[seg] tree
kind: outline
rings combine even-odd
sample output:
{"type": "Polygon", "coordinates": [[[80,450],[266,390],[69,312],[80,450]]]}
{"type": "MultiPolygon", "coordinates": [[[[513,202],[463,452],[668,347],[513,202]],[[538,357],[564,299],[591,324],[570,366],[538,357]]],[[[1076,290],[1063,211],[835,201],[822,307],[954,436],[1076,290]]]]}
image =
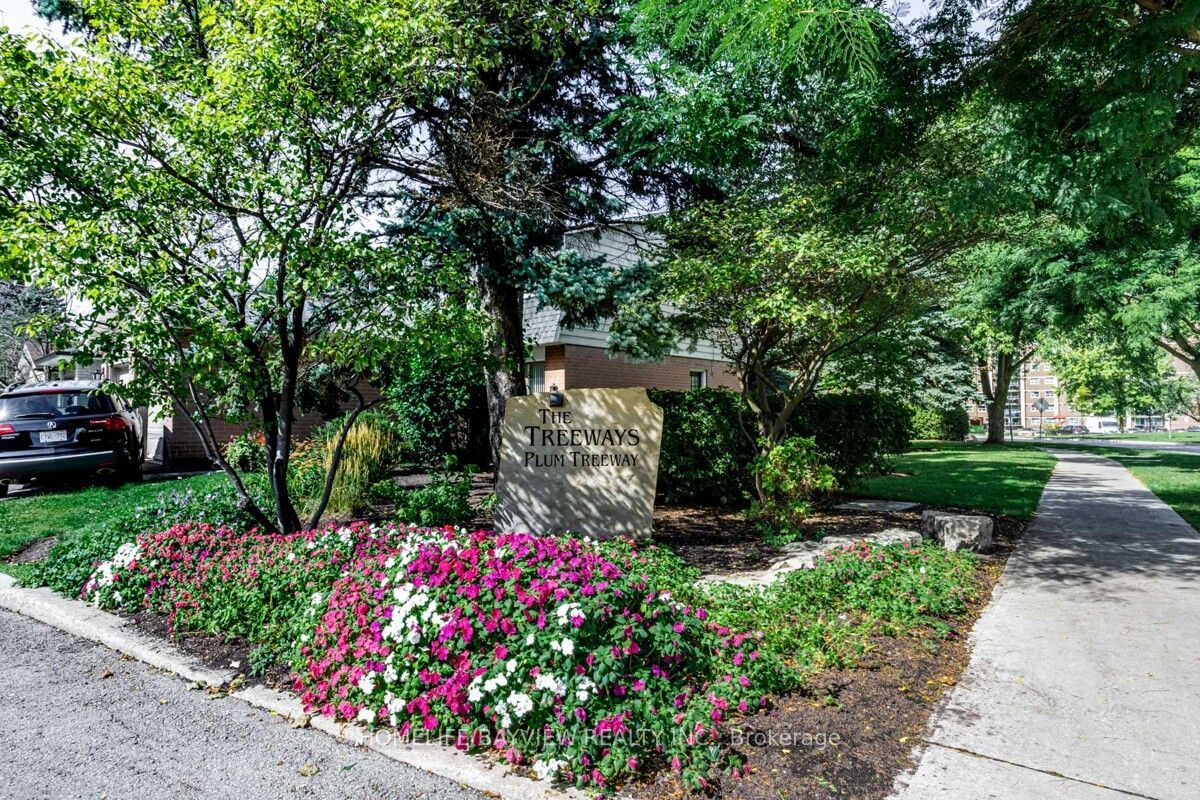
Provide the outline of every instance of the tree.
{"type": "Polygon", "coordinates": [[[6,381],[15,377],[25,343],[32,340],[37,342],[46,350],[54,330],[54,325],[62,310],[62,304],[52,293],[42,288],[6,280],[0,280],[0,372],[6,381]]]}
{"type": "Polygon", "coordinates": [[[1087,414],[1114,414],[1122,432],[1131,416],[1137,413],[1170,415],[1184,408],[1183,384],[1164,353],[1145,340],[1125,337],[1106,320],[1096,320],[1089,330],[1076,332],[1071,341],[1063,340],[1046,349],[1046,354],[1072,406],[1087,414]]]}
{"type": "MultiPolygon", "coordinates": [[[[604,224],[677,195],[690,180],[675,164],[656,156],[665,129],[662,119],[649,114],[624,113],[630,109],[657,109],[662,102],[674,102],[673,88],[657,81],[651,46],[640,46],[632,32],[663,24],[688,26],[687,19],[711,20],[721,3],[627,3],[604,0],[534,0],[518,15],[510,3],[473,5],[462,12],[481,37],[477,45],[492,58],[416,111],[427,150],[390,165],[422,189],[394,230],[403,236],[416,229],[439,239],[448,255],[465,254],[481,307],[491,322],[492,346],[486,375],[493,459],[498,458],[504,408],[509,397],[525,394],[523,309],[527,295],[565,312],[567,325],[591,323],[611,313],[639,288],[642,272],[612,269],[599,260],[561,249],[566,231],[604,224]],[[557,21],[530,36],[529,18],[557,21]]],[[[844,40],[850,50],[869,36],[859,19],[870,13],[835,0],[824,0],[797,19],[792,35],[760,25],[752,39],[781,46],[780,55],[818,51],[844,40]]],[[[738,4],[726,3],[720,13],[732,19],[738,4]]],[[[771,3],[760,3],[760,11],[773,11],[771,3]]]]}
{"type": "Polygon", "coordinates": [[[1036,231],[1030,231],[1029,243],[992,242],[977,246],[957,256],[964,278],[950,312],[966,323],[975,352],[981,390],[988,407],[987,442],[997,444],[1004,442],[1005,414],[1010,386],[1020,367],[1033,357],[1054,316],[1052,295],[1046,278],[1062,265],[1063,233],[1040,234],[1039,238],[1032,238],[1036,231]]]}
{"type": "Polygon", "coordinates": [[[881,231],[840,234],[809,206],[811,198],[802,197],[766,207],[755,202],[723,204],[714,208],[702,207],[676,216],[666,227],[668,258],[658,267],[664,295],[676,312],[670,319],[674,330],[710,338],[726,357],[752,412],[754,427],[749,433],[764,457],[788,437],[788,425],[798,406],[813,393],[826,364],[909,314],[928,289],[931,253],[918,251],[881,231]]]}
{"type": "MultiPolygon", "coordinates": [[[[938,304],[948,255],[985,237],[990,221],[979,212],[988,193],[974,159],[963,157],[971,142],[940,119],[957,101],[956,77],[971,41],[963,4],[951,3],[912,30],[873,14],[869,19],[871,68],[865,70],[816,52],[779,59],[780,42],[769,36],[742,38],[738,21],[731,41],[721,23],[686,17],[659,37],[670,58],[660,79],[698,91],[676,92],[679,102],[658,104],[645,113],[674,125],[660,157],[674,159],[698,176],[664,224],[664,261],[657,269],[658,293],[643,294],[612,327],[621,342],[653,337],[664,329],[713,340],[730,362],[754,415],[752,437],[765,455],[785,439],[794,410],[813,392],[829,366],[938,304]],[[668,310],[659,320],[650,311],[661,300],[668,310]]],[[[743,25],[789,30],[777,7],[754,6],[743,25]]]]}
{"type": "Polygon", "coordinates": [[[867,337],[855,347],[838,355],[829,366],[822,385],[834,390],[876,392],[901,398],[911,405],[933,409],[961,408],[970,400],[978,396],[978,374],[975,357],[968,341],[969,332],[965,323],[941,310],[930,310],[903,324],[892,326],[880,333],[867,337]]]}
{"type": "Polygon", "coordinates": [[[405,250],[380,244],[369,223],[400,201],[392,178],[377,167],[414,147],[414,109],[491,56],[469,48],[473,32],[453,15],[454,5],[343,0],[238,1],[190,3],[82,2],[89,35],[70,49],[0,33],[0,128],[8,144],[0,154],[6,208],[3,224],[7,268],[76,301],[71,337],[92,355],[131,361],[136,377],[129,389],[140,400],[165,402],[189,416],[211,458],[227,472],[244,506],[262,525],[289,532],[318,522],[329,495],[344,439],[357,413],[371,403],[360,390],[365,380],[384,380],[391,357],[404,348],[412,311],[443,300],[420,263],[426,247],[414,236],[405,250]],[[289,467],[300,386],[318,376],[351,399],[320,502],[309,520],[300,519],[289,490],[289,467]],[[258,420],[264,426],[273,514],[260,510],[239,474],[224,460],[212,424],[221,418],[258,420]]]}
{"type": "Polygon", "coordinates": [[[975,67],[996,136],[995,143],[1010,156],[1011,179],[1034,200],[1069,222],[1125,236],[1174,214],[1178,197],[1173,181],[1184,162],[1182,149],[1192,143],[1200,118],[1196,89],[1200,62],[1200,29],[1194,4],[1186,0],[1136,0],[1126,3],[1097,3],[1092,0],[1007,0],[994,10],[996,36],[975,67]]]}

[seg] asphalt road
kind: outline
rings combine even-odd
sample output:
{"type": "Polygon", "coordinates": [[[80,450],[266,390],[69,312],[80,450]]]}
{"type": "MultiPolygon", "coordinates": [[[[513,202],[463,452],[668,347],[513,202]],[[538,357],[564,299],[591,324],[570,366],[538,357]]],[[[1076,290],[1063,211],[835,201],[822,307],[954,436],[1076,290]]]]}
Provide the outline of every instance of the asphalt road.
{"type": "Polygon", "coordinates": [[[279,718],[229,698],[211,699],[204,691],[190,690],[186,681],[16,614],[0,610],[0,798],[22,800],[83,798],[117,800],[173,800],[192,798],[243,800],[274,800],[278,798],[482,800],[482,796],[455,783],[394,762],[378,754],[343,744],[315,731],[294,729],[279,718]]]}

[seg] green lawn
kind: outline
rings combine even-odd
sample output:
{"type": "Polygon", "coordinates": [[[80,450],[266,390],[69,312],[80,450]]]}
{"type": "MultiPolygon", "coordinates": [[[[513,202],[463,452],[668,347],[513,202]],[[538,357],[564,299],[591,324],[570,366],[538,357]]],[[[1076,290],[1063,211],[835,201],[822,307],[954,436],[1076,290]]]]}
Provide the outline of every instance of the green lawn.
{"type": "Polygon", "coordinates": [[[1178,432],[1169,433],[1163,432],[1156,432],[1152,433],[1126,433],[1096,434],[1078,435],[1070,438],[1087,439],[1122,439],[1132,441],[1193,443],[1200,443],[1200,433],[1178,432]]]}
{"type": "Polygon", "coordinates": [[[936,506],[955,506],[1002,513],[1020,519],[1027,519],[1032,516],[1055,463],[1053,455],[1027,447],[970,443],[924,442],[894,459],[893,474],[870,480],[853,492],[859,496],[911,501],[936,506]]]}
{"type": "MultiPolygon", "coordinates": [[[[32,542],[45,537],[71,535],[97,529],[113,518],[154,500],[172,484],[166,482],[127,483],[119,488],[91,486],[74,489],[58,489],[27,497],[14,497],[0,502],[0,561],[25,547],[32,542]]],[[[198,491],[225,480],[223,475],[213,474],[186,478],[198,491]]],[[[19,566],[0,564],[8,572],[20,571],[19,566]]]]}

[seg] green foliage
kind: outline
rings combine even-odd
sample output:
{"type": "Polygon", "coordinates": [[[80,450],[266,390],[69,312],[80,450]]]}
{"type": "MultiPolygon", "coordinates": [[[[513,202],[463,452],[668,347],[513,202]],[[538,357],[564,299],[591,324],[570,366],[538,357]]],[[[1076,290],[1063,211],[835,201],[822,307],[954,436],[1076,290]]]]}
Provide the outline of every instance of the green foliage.
{"type": "MultiPolygon", "coordinates": [[[[486,35],[490,22],[464,6],[370,0],[132,4],[84,0],[78,6],[87,31],[70,47],[0,33],[0,118],[4,118],[6,146],[0,154],[5,195],[2,227],[7,271],[33,277],[59,294],[87,300],[64,337],[91,355],[139,365],[127,390],[133,400],[187,406],[211,452],[218,450],[208,423],[226,419],[262,425],[266,437],[274,513],[258,512],[259,522],[288,531],[303,527],[287,482],[292,425],[302,385],[315,376],[353,402],[363,381],[386,383],[392,362],[407,351],[407,334],[423,309],[453,303],[427,265],[435,246],[421,230],[383,242],[377,221],[403,216],[426,191],[406,165],[425,162],[427,137],[414,134],[415,112],[497,64],[486,35]]],[[[531,14],[509,4],[523,46],[560,42],[587,8],[561,3],[531,14]]],[[[562,48],[546,47],[542,56],[552,59],[562,48]]]]}
{"type": "Polygon", "coordinates": [[[836,355],[821,378],[821,387],[828,391],[852,393],[872,392],[900,398],[920,406],[945,407],[964,404],[978,395],[978,372],[976,358],[969,341],[969,333],[964,322],[940,310],[924,312],[910,323],[895,326],[865,338],[854,348],[836,355]]]}
{"type": "Polygon", "coordinates": [[[225,459],[231,466],[242,473],[265,474],[267,470],[267,456],[264,437],[261,432],[249,431],[232,437],[223,449],[225,459]]]}
{"type": "Polygon", "coordinates": [[[832,469],[837,485],[844,489],[852,488],[868,477],[885,473],[891,469],[890,456],[907,449],[911,436],[909,411],[902,401],[876,393],[827,393],[810,398],[798,407],[789,428],[790,435],[812,437],[822,460],[832,469]]]}
{"type": "Polygon", "coordinates": [[[389,491],[396,506],[396,518],[400,521],[421,526],[465,525],[476,515],[470,503],[471,480],[475,467],[468,465],[458,470],[456,459],[447,456],[441,469],[433,474],[431,484],[409,490],[394,488],[389,491]]]}
{"type": "Polygon", "coordinates": [[[811,499],[816,494],[830,491],[836,486],[832,469],[821,461],[813,438],[791,437],[768,449],[752,465],[762,499],[751,506],[750,513],[763,530],[778,536],[793,536],[800,524],[811,512],[811,499]]]}
{"type": "Polygon", "coordinates": [[[743,74],[765,69],[779,76],[810,74],[815,70],[832,68],[853,76],[872,77],[876,68],[877,39],[884,27],[880,14],[872,9],[839,0],[820,0],[800,6],[768,0],[741,2],[734,0],[643,0],[634,4],[633,25],[644,41],[688,53],[689,57],[729,66],[743,74]]]}
{"type": "MultiPolygon", "coordinates": [[[[393,469],[405,451],[404,426],[382,412],[368,411],[360,413],[345,436],[339,465],[325,511],[328,515],[345,518],[366,510],[371,499],[371,488],[393,469]]],[[[320,501],[345,420],[333,419],[315,431],[311,441],[299,443],[291,461],[291,481],[302,508],[311,511],[320,501]]]]}
{"type": "MultiPolygon", "coordinates": [[[[951,553],[935,545],[912,548],[897,545],[880,548],[866,543],[836,551],[813,569],[788,573],[772,584],[757,590],[725,584],[705,584],[698,581],[699,573],[663,547],[642,548],[637,568],[648,576],[649,583],[671,592],[677,601],[706,607],[712,621],[736,630],[763,631],[759,649],[787,667],[770,675],[771,690],[784,691],[801,687],[820,669],[853,666],[868,648],[870,635],[881,632],[897,635],[924,627],[943,628],[962,615],[975,594],[976,557],[969,552],[951,553]]],[[[600,543],[603,552],[617,562],[631,546],[619,540],[600,543]]]]}
{"type": "MultiPolygon", "coordinates": [[[[79,510],[97,519],[98,524],[62,533],[45,560],[35,564],[24,580],[30,585],[43,585],[69,596],[78,596],[97,563],[110,559],[120,546],[134,541],[140,534],[157,532],[184,522],[202,522],[246,528],[253,524],[248,515],[238,507],[238,499],[231,485],[219,475],[210,474],[182,480],[166,486],[147,484],[144,488],[153,490],[155,494],[137,498],[136,503],[107,503],[96,507],[83,492],[65,496],[79,506],[79,510]]],[[[255,484],[262,491],[262,481],[255,484]]]]}
{"type": "Polygon", "coordinates": [[[970,423],[968,414],[964,406],[939,407],[917,406],[912,409],[912,439],[963,441],[970,432],[970,423]]]}
{"type": "Polygon", "coordinates": [[[1200,35],[1194,5],[1183,2],[1140,2],[1110,12],[1090,0],[1033,0],[998,4],[996,11],[998,37],[979,71],[987,118],[976,123],[994,130],[997,160],[1012,172],[1006,179],[1022,187],[1027,199],[1054,207],[1064,217],[1124,236],[1136,235],[1137,228],[1172,215],[1178,197],[1171,180],[1180,168],[1182,149],[1192,144],[1197,127],[1196,101],[1192,88],[1196,74],[1195,43],[1200,35]]]}
{"type": "MultiPolygon", "coordinates": [[[[703,389],[685,392],[652,390],[649,397],[664,409],[664,430],[658,484],[660,494],[670,503],[718,503],[728,506],[742,505],[753,493],[752,463],[759,454],[744,427],[752,415],[741,395],[723,389],[703,389]]],[[[888,471],[890,455],[906,450],[910,437],[910,411],[899,401],[872,392],[822,394],[807,399],[797,407],[788,430],[793,435],[814,438],[822,462],[829,465],[839,486],[850,488],[866,477],[888,471]]]]}
{"type": "Polygon", "coordinates": [[[750,466],[755,456],[755,450],[744,428],[749,421],[749,410],[740,394],[720,389],[701,389],[686,392],[655,390],[648,391],[649,398],[663,409],[663,438],[660,454],[658,481],[658,494],[669,504],[710,503],[725,506],[737,506],[745,503],[750,491],[750,466]]]}
{"type": "Polygon", "coordinates": [[[1104,325],[1101,330],[1078,330],[1072,340],[1062,339],[1047,348],[1046,357],[1053,366],[1063,391],[1073,407],[1086,414],[1115,414],[1122,427],[1129,414],[1137,413],[1177,413],[1185,407],[1185,384],[1164,352],[1149,341],[1121,336],[1111,325],[1104,325]]]}

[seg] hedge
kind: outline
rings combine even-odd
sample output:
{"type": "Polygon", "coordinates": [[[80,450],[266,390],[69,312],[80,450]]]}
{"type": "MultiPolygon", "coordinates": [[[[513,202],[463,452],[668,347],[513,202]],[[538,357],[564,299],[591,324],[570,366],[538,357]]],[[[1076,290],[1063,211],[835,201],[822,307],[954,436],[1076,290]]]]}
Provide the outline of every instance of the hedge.
{"type": "Polygon", "coordinates": [[[965,407],[959,406],[944,408],[918,406],[911,409],[912,419],[912,438],[919,439],[958,441],[964,440],[970,432],[970,421],[965,407]]]}
{"type": "MultiPolygon", "coordinates": [[[[695,503],[734,506],[746,504],[752,493],[751,465],[758,451],[745,430],[752,430],[752,417],[741,395],[725,389],[701,389],[687,391],[649,390],[650,398],[664,410],[664,429],[658,481],[659,495],[668,504],[695,503]]],[[[910,439],[911,413],[901,402],[876,393],[826,394],[810,398],[797,409],[788,433],[814,438],[820,455],[832,469],[839,487],[846,488],[888,469],[888,455],[906,450],[910,439]]]]}

